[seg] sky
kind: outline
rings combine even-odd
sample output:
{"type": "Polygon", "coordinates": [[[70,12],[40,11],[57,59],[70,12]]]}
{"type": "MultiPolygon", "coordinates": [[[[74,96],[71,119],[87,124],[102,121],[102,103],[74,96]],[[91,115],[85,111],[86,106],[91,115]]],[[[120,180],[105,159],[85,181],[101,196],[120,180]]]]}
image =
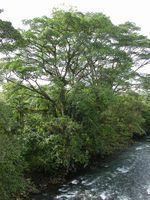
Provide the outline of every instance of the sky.
{"type": "Polygon", "coordinates": [[[44,15],[50,16],[53,8],[59,7],[65,9],[69,8],[70,6],[74,7],[80,11],[85,12],[101,12],[110,17],[111,21],[115,24],[119,24],[128,21],[135,22],[141,29],[141,33],[149,37],[150,39],[150,28],[149,24],[150,16],[150,0],[0,0],[0,9],[4,9],[4,12],[0,14],[0,18],[11,22],[15,28],[22,28],[22,19],[31,19],[35,17],[40,17],[44,15]]]}
{"type": "Polygon", "coordinates": [[[67,7],[72,6],[76,7],[79,11],[86,12],[86,11],[95,12],[101,12],[105,14],[110,17],[114,24],[123,23],[126,21],[131,21],[136,23],[137,25],[141,27],[142,31],[142,33],[150,37],[150,29],[149,25],[150,15],[150,0],[0,0],[0,8],[5,10],[4,11],[0,16],[1,18],[6,20],[11,21],[16,28],[21,27],[21,21],[24,19],[28,19],[45,15],[50,16],[50,14],[53,8],[56,7],[66,8],[67,7]]]}

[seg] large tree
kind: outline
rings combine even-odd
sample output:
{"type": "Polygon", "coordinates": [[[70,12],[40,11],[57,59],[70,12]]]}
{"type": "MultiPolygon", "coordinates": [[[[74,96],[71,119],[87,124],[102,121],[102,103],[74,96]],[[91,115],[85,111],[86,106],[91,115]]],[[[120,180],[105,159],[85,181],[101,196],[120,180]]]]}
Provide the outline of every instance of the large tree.
{"type": "Polygon", "coordinates": [[[88,13],[84,14],[76,11],[69,11],[55,10],[50,18],[46,17],[32,19],[24,22],[29,29],[20,32],[25,42],[23,47],[16,50],[14,54],[10,54],[8,59],[1,63],[6,80],[11,83],[4,86],[5,97],[8,103],[6,108],[11,109],[14,123],[10,124],[11,132],[20,134],[23,139],[25,150],[24,155],[29,164],[30,170],[39,170],[48,171],[52,173],[59,169],[65,168],[67,173],[71,169],[75,169],[79,165],[85,166],[93,155],[98,154],[105,155],[111,153],[127,144],[134,134],[139,134],[143,133],[142,126],[144,121],[142,116],[143,106],[139,95],[130,90],[137,81],[138,69],[150,62],[150,41],[147,37],[140,35],[138,27],[134,24],[129,22],[117,26],[112,23],[109,18],[100,13],[88,13]]]}
{"type": "Polygon", "coordinates": [[[50,18],[47,17],[37,18],[30,20],[26,20],[24,23],[29,26],[28,30],[22,32],[22,35],[26,41],[26,45],[24,48],[17,52],[16,56],[8,63],[5,66],[7,76],[7,80],[15,83],[37,94],[41,97],[48,100],[53,107],[61,113],[65,113],[66,96],[68,91],[78,83],[95,86],[100,85],[104,85],[110,88],[115,92],[129,88],[131,81],[137,74],[139,68],[150,62],[150,40],[139,33],[139,28],[134,24],[129,22],[117,26],[113,24],[108,17],[100,13],[88,13],[84,14],[76,11],[69,11],[55,10],[50,18]],[[53,93],[53,86],[55,86],[55,96],[53,93]]]}

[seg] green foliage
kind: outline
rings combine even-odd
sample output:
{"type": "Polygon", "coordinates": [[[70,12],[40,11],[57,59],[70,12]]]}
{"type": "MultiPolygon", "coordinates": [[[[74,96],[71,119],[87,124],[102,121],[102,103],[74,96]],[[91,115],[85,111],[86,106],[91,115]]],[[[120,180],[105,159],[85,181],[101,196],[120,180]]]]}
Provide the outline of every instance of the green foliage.
{"type": "Polygon", "coordinates": [[[0,117],[1,115],[0,120],[0,129],[1,133],[10,133],[11,129],[13,125],[13,121],[11,120],[13,120],[13,116],[9,106],[5,101],[5,98],[0,98],[0,117]]]}
{"type": "Polygon", "coordinates": [[[13,51],[20,46],[22,46],[24,41],[23,40],[19,31],[14,28],[10,22],[6,21],[0,20],[0,51],[1,53],[5,53],[7,54],[8,52],[13,51]]]}
{"type": "Polygon", "coordinates": [[[150,107],[149,106],[147,107],[146,108],[143,112],[142,115],[143,113],[143,119],[144,117],[145,121],[143,125],[143,128],[148,135],[150,134],[150,107]]]}
{"type": "Polygon", "coordinates": [[[97,84],[106,85],[115,91],[115,92],[127,90],[131,85],[131,80],[136,77],[138,69],[149,62],[150,40],[144,36],[139,34],[139,28],[134,24],[129,22],[118,26],[113,25],[109,18],[101,13],[89,13],[83,14],[76,11],[71,11],[55,10],[53,13],[51,18],[45,17],[28,20],[24,22],[30,28],[27,30],[22,32],[22,36],[26,42],[26,46],[18,51],[15,58],[11,59],[3,68],[10,74],[6,78],[10,81],[27,89],[47,100],[55,109],[57,113],[65,114],[65,109],[67,88],[71,88],[78,83],[85,83],[88,85],[97,84]],[[39,84],[42,80],[49,88],[53,87],[57,88],[58,95],[57,102],[48,90],[39,84]]]}
{"type": "Polygon", "coordinates": [[[30,184],[25,181],[23,173],[25,168],[25,163],[23,158],[21,154],[21,146],[19,145],[19,141],[17,141],[14,137],[5,135],[4,134],[0,134],[0,189],[1,199],[6,200],[10,200],[15,195],[19,195],[22,193],[23,195],[27,188],[27,184],[30,184]]]}
{"type": "Polygon", "coordinates": [[[54,174],[61,170],[66,173],[88,165],[90,159],[95,155],[108,155],[127,146],[132,139],[134,135],[141,135],[149,131],[149,121],[150,117],[149,104],[149,75],[145,76],[138,74],[138,69],[150,62],[150,40],[139,33],[139,28],[133,23],[128,22],[117,26],[113,24],[109,18],[101,13],[81,13],[73,10],[65,11],[56,9],[50,18],[46,17],[36,18],[24,21],[28,28],[20,33],[13,28],[10,23],[6,22],[0,21],[0,38],[4,43],[0,50],[1,53],[12,51],[14,56],[10,56],[0,63],[2,77],[4,81],[2,94],[4,100],[0,100],[0,129],[3,134],[0,139],[1,144],[0,149],[3,161],[0,165],[1,175],[5,177],[6,181],[0,182],[0,188],[5,200],[13,194],[21,193],[24,189],[24,182],[22,174],[23,170],[24,160],[28,163],[28,170],[31,172],[40,172],[54,174]],[[143,98],[139,91],[139,94],[135,92],[135,87],[147,91],[147,98],[143,98]],[[17,136],[23,139],[20,148],[13,138],[17,136]],[[8,133],[14,137],[3,135],[8,133]]]}
{"type": "Polygon", "coordinates": [[[150,134],[150,106],[149,95],[149,91],[148,94],[144,95],[143,96],[143,103],[144,107],[142,111],[142,115],[145,120],[143,126],[143,128],[148,135],[150,134]]]}
{"type": "Polygon", "coordinates": [[[84,151],[85,136],[82,132],[82,127],[78,124],[69,118],[64,116],[59,118],[53,118],[48,122],[40,123],[36,125],[34,131],[30,126],[26,131],[25,141],[26,151],[26,157],[29,163],[32,170],[40,170],[52,173],[54,170],[64,168],[68,170],[73,169],[75,164],[86,165],[88,161],[88,152],[84,151]]]}
{"type": "Polygon", "coordinates": [[[71,115],[78,121],[83,124],[83,128],[88,131],[87,132],[90,139],[90,143],[88,149],[91,153],[108,154],[113,152],[117,149],[121,148],[128,144],[130,140],[135,133],[139,135],[145,133],[142,127],[144,120],[142,116],[143,105],[139,98],[137,100],[137,96],[130,94],[126,94],[118,96],[114,95],[112,91],[108,88],[100,87],[93,88],[85,87],[87,88],[81,87],[79,88],[72,93],[70,98],[71,104],[71,115]]]}

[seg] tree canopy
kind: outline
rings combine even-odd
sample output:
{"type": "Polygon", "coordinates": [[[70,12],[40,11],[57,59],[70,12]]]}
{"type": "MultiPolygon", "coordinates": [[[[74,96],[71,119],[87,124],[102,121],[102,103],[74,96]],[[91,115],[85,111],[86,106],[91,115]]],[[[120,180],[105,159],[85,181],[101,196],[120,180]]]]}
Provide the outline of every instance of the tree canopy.
{"type": "Polygon", "coordinates": [[[122,91],[130,88],[132,84],[134,77],[138,75],[138,69],[150,62],[150,40],[139,33],[139,28],[133,23],[128,22],[117,26],[113,24],[108,17],[100,13],[88,13],[84,14],[76,11],[70,11],[66,12],[61,10],[55,10],[51,18],[46,17],[38,18],[31,20],[26,20],[24,23],[30,27],[27,31],[23,31],[22,36],[26,42],[26,46],[18,51],[15,57],[7,64],[6,62],[7,80],[14,82],[34,92],[43,98],[47,99],[54,107],[56,100],[52,96],[47,89],[57,85],[60,100],[62,105],[64,104],[66,91],[68,91],[78,83],[86,85],[106,85],[111,88],[114,92],[122,91]],[[43,86],[44,83],[47,86],[43,86]]]}
{"type": "MultiPolygon", "coordinates": [[[[150,106],[149,101],[149,74],[143,76],[139,71],[142,67],[150,63],[150,40],[145,36],[141,35],[140,30],[134,23],[128,22],[119,25],[115,25],[111,22],[110,18],[101,13],[83,13],[72,10],[66,11],[55,9],[50,17],[42,17],[29,20],[24,20],[24,25],[27,25],[27,29],[18,31],[12,27],[11,23],[0,20],[0,43],[1,41],[0,53],[6,54],[5,58],[2,58],[0,63],[1,79],[3,82],[3,89],[0,95],[0,111],[1,115],[0,124],[0,137],[4,142],[4,147],[1,149],[3,156],[7,150],[9,157],[5,158],[6,162],[11,156],[11,152],[6,148],[8,144],[11,146],[12,152],[16,152],[16,157],[12,157],[12,161],[4,171],[6,177],[11,166],[16,173],[14,180],[20,180],[26,172],[22,164],[27,163],[28,172],[47,174],[53,177],[62,172],[64,176],[71,171],[75,171],[88,165],[91,159],[96,156],[101,157],[109,155],[120,149],[126,147],[134,138],[145,134],[149,134],[150,106]],[[19,169],[15,167],[17,166],[13,163],[19,163],[19,169]],[[13,149],[12,143],[17,144],[13,149]],[[19,140],[20,146],[17,146],[19,140]]],[[[8,198],[17,191],[23,190],[19,187],[24,187],[25,183],[22,186],[17,184],[13,187],[8,198]]],[[[13,182],[9,181],[10,189],[13,182]]],[[[4,184],[0,180],[0,185],[4,184]]]]}
{"type": "Polygon", "coordinates": [[[8,52],[12,52],[13,51],[17,48],[22,45],[23,40],[19,31],[14,28],[10,22],[6,21],[4,21],[0,19],[0,53],[3,53],[8,54],[8,52]]]}

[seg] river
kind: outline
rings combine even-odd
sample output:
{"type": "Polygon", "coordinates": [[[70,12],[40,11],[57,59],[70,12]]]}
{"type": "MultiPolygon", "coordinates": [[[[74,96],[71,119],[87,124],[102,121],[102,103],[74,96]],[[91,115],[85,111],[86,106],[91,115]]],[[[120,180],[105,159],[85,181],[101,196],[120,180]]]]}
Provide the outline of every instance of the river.
{"type": "Polygon", "coordinates": [[[138,142],[133,145],[126,150],[120,153],[113,159],[106,164],[102,166],[95,169],[91,169],[83,175],[79,176],[58,188],[53,189],[41,195],[38,195],[31,199],[38,200],[98,200],[150,200],[150,139],[148,139],[143,142],[138,142]]]}

